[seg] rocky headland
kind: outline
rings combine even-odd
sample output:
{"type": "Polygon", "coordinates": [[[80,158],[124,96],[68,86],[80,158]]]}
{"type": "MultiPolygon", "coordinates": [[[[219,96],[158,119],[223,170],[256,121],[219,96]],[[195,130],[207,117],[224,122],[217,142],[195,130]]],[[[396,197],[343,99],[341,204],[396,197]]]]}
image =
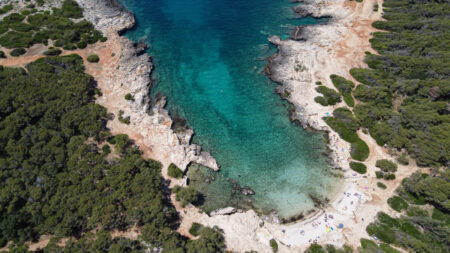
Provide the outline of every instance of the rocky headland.
{"type": "Polygon", "coordinates": [[[169,164],[173,163],[183,170],[193,161],[215,170],[219,170],[219,166],[209,152],[203,151],[200,146],[189,143],[194,132],[190,129],[180,132],[175,132],[172,128],[173,122],[165,108],[165,97],[154,102],[152,109],[149,96],[152,82],[150,75],[153,67],[150,56],[145,53],[145,46],[134,42],[120,35],[124,31],[133,27],[135,23],[134,15],[127,11],[118,3],[112,0],[77,0],[83,9],[85,18],[94,24],[96,28],[104,33],[108,40],[95,48],[89,49],[99,55],[101,60],[99,66],[87,66],[87,71],[94,76],[103,94],[96,101],[115,115],[114,119],[108,122],[108,126],[114,134],[125,133],[143,150],[145,156],[162,162],[164,166],[163,174],[169,164]],[[119,121],[119,111],[123,111],[122,117],[130,119],[130,124],[126,124],[119,121]],[[125,94],[131,94],[132,100],[125,100],[125,94]]]}

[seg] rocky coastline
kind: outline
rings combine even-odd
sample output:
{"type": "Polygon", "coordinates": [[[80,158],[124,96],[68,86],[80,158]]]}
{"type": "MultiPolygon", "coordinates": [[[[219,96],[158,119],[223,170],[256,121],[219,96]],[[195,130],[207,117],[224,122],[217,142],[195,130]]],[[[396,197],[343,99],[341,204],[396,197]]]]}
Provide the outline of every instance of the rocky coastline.
{"type": "Polygon", "coordinates": [[[112,61],[105,65],[101,75],[94,75],[102,92],[111,95],[99,97],[97,102],[116,115],[115,119],[107,123],[113,133],[126,133],[136,141],[136,145],[152,148],[150,158],[158,160],[167,167],[172,162],[184,171],[191,162],[199,163],[214,170],[219,170],[219,165],[209,152],[202,150],[200,146],[190,143],[193,133],[192,128],[181,132],[175,132],[172,128],[173,122],[167,110],[164,109],[166,100],[165,96],[155,102],[152,109],[149,96],[152,83],[151,74],[153,67],[150,56],[145,53],[145,46],[136,43],[121,35],[135,25],[134,15],[128,11],[116,0],[76,0],[83,9],[85,18],[94,24],[96,28],[104,33],[107,38],[121,45],[117,48],[118,52],[111,52],[112,61]],[[128,126],[118,121],[117,116],[121,109],[124,117],[129,117],[131,124],[128,126]],[[134,100],[125,100],[124,95],[129,93],[133,96],[134,100]],[[124,96],[119,97],[120,93],[124,96]]]}
{"type": "MultiPolygon", "coordinates": [[[[367,177],[358,177],[350,170],[345,170],[348,165],[350,145],[344,141],[325,124],[322,117],[330,114],[335,107],[324,107],[314,102],[314,97],[319,95],[315,90],[315,82],[320,81],[328,87],[334,88],[329,78],[332,73],[352,79],[348,72],[351,67],[364,67],[363,59],[365,51],[372,51],[369,41],[372,21],[380,19],[381,11],[375,12],[371,9],[374,3],[382,4],[382,0],[370,0],[360,3],[341,0],[309,0],[304,3],[302,8],[315,17],[332,16],[326,24],[307,27],[302,27],[301,40],[289,40],[283,41],[277,37],[271,37],[270,42],[278,46],[278,53],[273,56],[266,69],[273,80],[279,83],[278,92],[283,95],[288,92],[289,96],[283,96],[294,106],[292,117],[306,127],[329,132],[329,147],[332,151],[332,161],[336,167],[344,168],[344,183],[327,205],[295,222],[284,224],[273,213],[262,217],[253,210],[244,211],[231,207],[218,210],[209,215],[192,205],[181,207],[172,194],[171,198],[181,218],[181,223],[178,230],[182,235],[189,237],[189,229],[194,222],[210,227],[217,226],[223,231],[228,250],[235,252],[242,252],[254,250],[261,252],[271,252],[270,240],[277,240],[279,252],[302,252],[314,242],[320,244],[349,245],[356,249],[359,245],[359,238],[368,236],[364,227],[373,220],[377,212],[382,210],[388,213],[390,209],[386,202],[405,176],[409,175],[411,168],[399,165],[398,180],[386,184],[388,188],[382,192],[376,191],[375,160],[389,157],[370,137],[363,135],[359,136],[371,146],[371,157],[365,162],[368,166],[367,177]],[[325,228],[326,223],[336,228],[336,224],[346,224],[344,229],[329,233],[325,228]]],[[[116,9],[116,15],[109,10],[109,18],[118,19],[109,21],[98,17],[100,6],[94,5],[103,1],[78,0],[81,6],[86,9],[86,18],[97,21],[99,28],[107,33],[109,43],[100,48],[106,58],[111,55],[101,71],[88,66],[88,72],[95,76],[104,95],[96,101],[115,114],[121,109],[125,112],[124,117],[130,117],[130,125],[124,124],[115,119],[107,123],[113,133],[126,133],[139,145],[145,156],[161,161],[166,168],[171,162],[183,169],[191,162],[196,162],[206,166],[218,169],[217,163],[208,153],[202,152],[198,146],[189,143],[193,130],[188,130],[183,133],[175,133],[172,129],[173,122],[164,108],[165,99],[161,99],[151,109],[148,94],[151,83],[150,76],[152,65],[149,56],[136,48],[136,44],[126,38],[118,36],[119,31],[132,27],[130,21],[135,21],[131,14],[125,14],[116,9]],[[126,101],[123,96],[128,93],[132,93],[135,101],[126,101]],[[115,28],[107,25],[116,21],[115,28]],[[147,111],[154,111],[151,115],[147,111]]],[[[173,184],[185,184],[182,180],[174,180],[173,184]]],[[[167,179],[167,171],[163,170],[163,176],[167,179]]]]}
{"type": "Polygon", "coordinates": [[[343,102],[333,107],[324,107],[314,101],[314,97],[321,95],[315,89],[314,83],[320,81],[327,87],[335,89],[328,76],[337,73],[350,79],[348,72],[341,69],[321,69],[324,59],[333,60],[332,48],[334,43],[346,30],[342,23],[337,21],[349,15],[348,10],[341,8],[337,12],[335,7],[340,8],[336,4],[344,1],[323,1],[307,0],[292,8],[301,17],[327,18],[329,20],[322,24],[295,27],[292,32],[289,40],[283,40],[278,36],[270,36],[269,41],[278,48],[277,53],[269,58],[265,70],[266,75],[273,81],[279,84],[276,91],[281,97],[289,102],[294,108],[291,112],[291,120],[299,122],[304,127],[326,132],[328,136],[329,162],[332,167],[347,170],[350,159],[350,145],[344,141],[323,121],[322,117],[332,115],[332,109],[343,105],[343,102]]]}

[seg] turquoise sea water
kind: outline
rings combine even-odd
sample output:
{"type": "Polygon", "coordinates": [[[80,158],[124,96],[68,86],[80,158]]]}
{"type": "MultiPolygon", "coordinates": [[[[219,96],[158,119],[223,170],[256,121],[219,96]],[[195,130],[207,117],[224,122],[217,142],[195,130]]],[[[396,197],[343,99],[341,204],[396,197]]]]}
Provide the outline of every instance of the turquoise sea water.
{"type": "Polygon", "coordinates": [[[152,94],[162,91],[168,98],[168,108],[171,113],[186,118],[188,125],[196,131],[193,141],[212,153],[222,167],[220,173],[213,173],[195,165],[191,166],[188,175],[191,179],[191,184],[201,190],[205,197],[203,208],[208,211],[229,205],[250,206],[262,212],[275,210],[283,217],[290,217],[311,209],[313,205],[310,194],[323,198],[330,195],[339,181],[333,176],[323,154],[326,150],[323,133],[308,132],[290,122],[288,112],[289,105],[281,100],[274,91],[276,86],[262,72],[267,57],[277,50],[267,42],[268,35],[287,36],[292,25],[313,24],[322,21],[311,18],[298,19],[290,8],[294,5],[284,0],[121,0],[125,7],[135,13],[138,25],[126,35],[136,41],[145,38],[150,47],[149,51],[156,67],[152,77],[157,81],[152,94]],[[257,193],[250,198],[238,193],[233,194],[230,179],[236,180],[240,186],[248,186],[257,193]],[[205,178],[213,175],[217,179],[210,184],[205,183],[205,178]]]}

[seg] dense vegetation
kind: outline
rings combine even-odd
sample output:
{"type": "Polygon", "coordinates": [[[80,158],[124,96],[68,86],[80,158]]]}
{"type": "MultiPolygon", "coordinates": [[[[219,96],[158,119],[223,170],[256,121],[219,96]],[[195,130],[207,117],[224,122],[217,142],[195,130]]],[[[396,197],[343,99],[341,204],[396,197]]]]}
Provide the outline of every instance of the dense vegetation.
{"type": "Polygon", "coordinates": [[[328,106],[337,104],[337,103],[341,102],[341,97],[339,93],[334,90],[322,85],[318,85],[320,86],[316,87],[316,91],[322,94],[324,96],[321,96],[315,97],[314,101],[324,106],[328,106]]]}
{"type": "Polygon", "coordinates": [[[368,128],[371,135],[379,145],[386,145],[399,149],[405,149],[415,158],[419,165],[447,165],[450,157],[450,109],[449,105],[450,89],[450,64],[447,60],[450,56],[449,16],[450,10],[448,2],[427,0],[419,1],[393,0],[385,0],[383,8],[385,21],[374,22],[373,26],[388,32],[375,32],[371,42],[373,48],[381,55],[367,54],[366,61],[370,69],[351,69],[351,75],[362,84],[355,87],[354,96],[362,103],[355,106],[354,112],[363,127],[368,128]]]}
{"type": "Polygon", "coordinates": [[[365,142],[361,139],[359,137],[356,132],[360,127],[358,120],[354,117],[352,112],[349,109],[341,107],[334,110],[333,116],[325,117],[326,123],[341,136],[341,138],[350,143],[351,143],[351,151],[350,153],[352,158],[359,161],[363,161],[367,159],[370,153],[369,148],[365,142]]]}
{"type": "Polygon", "coordinates": [[[350,168],[355,171],[359,173],[360,174],[365,174],[367,171],[367,166],[361,163],[355,162],[350,162],[350,168]]]}
{"type": "MultiPolygon", "coordinates": [[[[450,155],[450,108],[449,104],[450,92],[450,64],[447,60],[450,56],[450,41],[448,20],[450,13],[449,3],[445,1],[424,0],[420,1],[388,0],[383,3],[383,17],[387,21],[375,21],[372,26],[385,31],[374,33],[374,37],[370,41],[374,49],[378,51],[378,55],[366,53],[365,62],[369,65],[368,69],[356,68],[349,72],[360,84],[353,90],[353,83],[341,77],[334,75],[329,76],[333,83],[343,96],[348,106],[353,107],[352,91],[355,98],[360,102],[353,109],[356,119],[360,126],[367,130],[379,145],[386,145],[398,150],[405,149],[422,166],[448,166],[450,155]]],[[[333,105],[340,101],[337,93],[328,88],[319,86],[321,92],[325,96],[316,98],[316,102],[326,105],[333,105]]],[[[329,121],[331,127],[340,129],[339,125],[329,121]]],[[[399,161],[404,164],[408,163],[406,158],[402,157],[399,161]]]]}
{"type": "Polygon", "coordinates": [[[385,159],[381,159],[376,161],[376,167],[380,168],[383,172],[396,172],[398,167],[395,163],[389,160],[385,159]]]}
{"type": "Polygon", "coordinates": [[[178,179],[183,177],[183,171],[174,164],[173,163],[169,165],[168,170],[168,176],[173,177],[171,178],[176,178],[178,179]]]}
{"type": "Polygon", "coordinates": [[[194,204],[198,202],[199,200],[200,194],[195,188],[191,187],[186,187],[174,186],[173,191],[176,195],[176,200],[181,202],[180,203],[182,207],[184,207],[189,204],[194,204]]]}
{"type": "Polygon", "coordinates": [[[370,224],[367,228],[368,234],[377,238],[383,242],[404,248],[410,251],[419,252],[450,252],[450,197],[450,171],[446,169],[433,176],[417,173],[403,181],[402,185],[398,191],[398,196],[393,197],[388,200],[388,204],[395,210],[402,213],[401,218],[393,218],[386,214],[381,212],[378,214],[376,222],[370,224]]]}
{"type": "Polygon", "coordinates": [[[309,248],[304,252],[307,253],[351,253],[353,252],[352,248],[346,245],[345,245],[340,249],[336,249],[336,247],[330,244],[328,245],[323,246],[316,244],[311,244],[309,248]]]}
{"type": "Polygon", "coordinates": [[[38,43],[48,44],[48,39],[52,40],[55,47],[63,47],[64,49],[71,50],[78,48],[84,48],[88,44],[92,44],[98,41],[105,41],[106,39],[99,31],[95,30],[92,24],[85,20],[75,22],[71,19],[78,19],[83,17],[82,10],[74,0],[64,0],[61,8],[54,8],[50,11],[39,12],[25,11],[21,13],[12,13],[4,17],[0,24],[0,45],[4,47],[13,49],[18,48],[27,48],[38,43]]]}
{"type": "MultiPolygon", "coordinates": [[[[28,65],[26,70],[19,68],[0,68],[0,166],[0,240],[4,243],[7,239],[19,243],[36,239],[43,234],[52,234],[58,236],[78,236],[91,230],[101,228],[105,230],[117,229],[122,230],[134,226],[145,226],[147,234],[152,234],[151,243],[160,247],[178,247],[177,252],[193,252],[204,243],[208,243],[209,247],[223,248],[223,239],[218,231],[212,230],[203,233],[206,237],[194,243],[188,241],[169,228],[177,221],[177,214],[167,198],[160,173],[161,165],[155,161],[142,159],[140,151],[131,146],[131,142],[126,135],[111,136],[104,126],[110,116],[104,108],[94,103],[95,83],[92,77],[85,74],[82,58],[76,55],[62,57],[56,56],[40,59],[28,65]],[[110,156],[99,146],[107,141],[112,145],[117,154],[110,156]]],[[[136,248],[135,242],[121,241],[119,248],[126,244],[136,248]]],[[[112,249],[108,248],[98,252],[106,252],[112,249]]],[[[75,247],[73,252],[81,252],[75,247]]],[[[115,242],[107,246],[112,248],[115,242]]]]}
{"type": "Polygon", "coordinates": [[[339,90],[342,95],[344,99],[344,101],[348,106],[353,107],[355,103],[353,98],[351,94],[352,90],[355,86],[354,83],[342,77],[335,75],[331,75],[330,78],[335,87],[339,90]]]}
{"type": "Polygon", "coordinates": [[[100,59],[98,55],[96,54],[91,54],[93,55],[89,55],[87,58],[87,61],[92,63],[96,63],[99,62],[100,59]]]}

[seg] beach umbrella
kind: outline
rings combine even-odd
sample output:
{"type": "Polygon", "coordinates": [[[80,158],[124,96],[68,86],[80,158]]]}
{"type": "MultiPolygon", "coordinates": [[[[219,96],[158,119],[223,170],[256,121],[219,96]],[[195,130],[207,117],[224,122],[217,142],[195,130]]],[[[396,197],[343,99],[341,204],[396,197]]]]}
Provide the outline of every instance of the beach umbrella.
{"type": "Polygon", "coordinates": [[[342,229],[344,227],[342,223],[341,222],[338,226],[339,229],[342,229]]]}

